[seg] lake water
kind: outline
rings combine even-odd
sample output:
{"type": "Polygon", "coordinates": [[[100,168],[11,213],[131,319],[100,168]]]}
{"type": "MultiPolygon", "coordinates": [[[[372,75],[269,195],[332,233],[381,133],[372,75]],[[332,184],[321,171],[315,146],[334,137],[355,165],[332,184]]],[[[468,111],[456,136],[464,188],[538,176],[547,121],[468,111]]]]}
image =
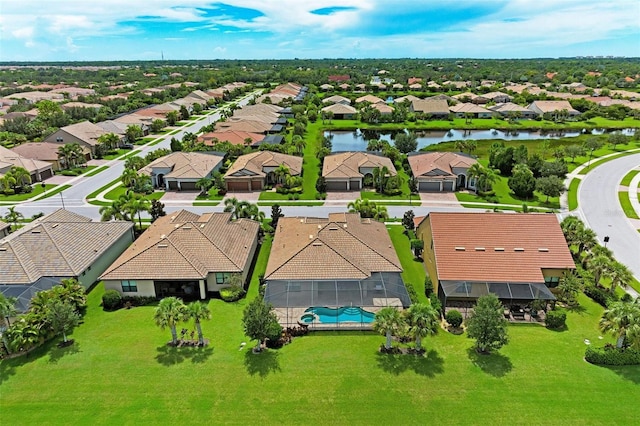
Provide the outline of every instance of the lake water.
{"type": "MultiPolygon", "coordinates": [[[[423,147],[445,141],[468,140],[480,140],[495,139],[528,141],[526,140],[556,139],[564,137],[575,137],[585,133],[577,131],[551,131],[547,130],[535,131],[513,131],[491,130],[453,130],[448,131],[444,130],[417,131],[418,150],[423,147]]],[[[332,137],[332,152],[347,151],[365,151],[369,140],[374,139],[385,140],[393,144],[394,135],[401,131],[391,132],[383,132],[358,129],[354,131],[325,131],[323,135],[332,137]]],[[[634,134],[635,129],[623,129],[622,133],[630,137],[634,134]]],[[[601,129],[595,129],[587,133],[596,135],[606,133],[601,129]]]]}

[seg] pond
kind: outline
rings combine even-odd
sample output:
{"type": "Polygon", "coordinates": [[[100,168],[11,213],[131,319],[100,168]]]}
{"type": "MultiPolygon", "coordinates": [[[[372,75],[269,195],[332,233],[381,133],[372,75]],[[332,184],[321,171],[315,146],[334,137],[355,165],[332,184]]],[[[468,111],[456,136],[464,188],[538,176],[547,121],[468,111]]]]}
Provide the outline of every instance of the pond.
{"type": "MultiPolygon", "coordinates": [[[[418,139],[418,150],[423,147],[445,141],[466,140],[486,140],[490,139],[517,140],[525,141],[529,140],[556,139],[564,137],[575,137],[587,133],[598,135],[606,132],[602,129],[595,129],[591,131],[568,131],[552,130],[526,131],[480,130],[453,130],[429,130],[416,132],[418,139]]],[[[364,130],[358,129],[354,131],[325,131],[324,136],[332,136],[332,152],[349,151],[366,151],[368,140],[377,139],[385,140],[391,143],[398,131],[389,131],[383,132],[372,130],[364,130]]],[[[633,136],[635,129],[623,129],[622,133],[627,136],[633,136]]]]}

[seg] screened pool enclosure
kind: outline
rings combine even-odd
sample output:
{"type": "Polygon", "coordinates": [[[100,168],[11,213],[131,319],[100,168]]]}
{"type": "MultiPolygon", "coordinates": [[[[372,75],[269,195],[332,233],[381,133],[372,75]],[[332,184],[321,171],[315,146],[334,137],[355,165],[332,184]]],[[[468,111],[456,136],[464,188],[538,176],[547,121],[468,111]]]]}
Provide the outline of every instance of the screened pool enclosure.
{"type": "Polygon", "coordinates": [[[351,328],[371,328],[371,315],[385,306],[408,307],[411,302],[400,273],[373,273],[369,278],[358,280],[347,279],[333,280],[268,280],[265,292],[265,301],[273,305],[283,326],[288,327],[301,325],[322,329],[351,328]],[[361,309],[338,309],[320,310],[316,308],[363,308],[361,309]]]}

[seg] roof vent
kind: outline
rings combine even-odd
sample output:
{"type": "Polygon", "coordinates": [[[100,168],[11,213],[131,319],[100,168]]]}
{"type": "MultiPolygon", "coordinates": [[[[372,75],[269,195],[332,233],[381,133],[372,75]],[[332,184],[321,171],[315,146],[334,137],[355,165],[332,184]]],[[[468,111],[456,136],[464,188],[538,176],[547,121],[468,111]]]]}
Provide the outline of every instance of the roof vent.
{"type": "Polygon", "coordinates": [[[343,229],[344,227],[346,229],[347,227],[347,223],[344,223],[343,225],[343,229]]]}
{"type": "Polygon", "coordinates": [[[42,232],[38,229],[35,229],[31,231],[33,235],[34,234],[39,234],[42,232]]]}
{"type": "Polygon", "coordinates": [[[300,223],[304,223],[304,218],[301,218],[300,221],[300,223]]]}
{"type": "Polygon", "coordinates": [[[475,251],[485,251],[485,247],[475,247],[475,251]]]}
{"type": "Polygon", "coordinates": [[[166,244],[158,244],[157,247],[160,248],[166,248],[169,246],[166,244]]]}
{"type": "Polygon", "coordinates": [[[59,225],[60,224],[56,223],[52,225],[52,228],[55,228],[59,226],[59,225]]]}
{"type": "Polygon", "coordinates": [[[525,249],[521,247],[518,247],[514,248],[514,251],[517,252],[524,252],[525,250],[525,249]]]}
{"type": "Polygon", "coordinates": [[[204,228],[205,226],[204,222],[203,224],[200,225],[200,228],[204,228]]]}
{"type": "Polygon", "coordinates": [[[456,246],[455,249],[455,251],[465,251],[465,247],[460,246],[456,246]]]}
{"type": "Polygon", "coordinates": [[[334,231],[338,230],[340,228],[336,227],[330,227],[329,230],[334,231]]]}
{"type": "Polygon", "coordinates": [[[318,229],[321,229],[322,227],[319,223],[317,226],[318,229]]]}
{"type": "Polygon", "coordinates": [[[309,239],[313,239],[314,238],[313,234],[309,234],[309,239]]]}
{"type": "Polygon", "coordinates": [[[544,248],[538,248],[538,251],[541,252],[549,252],[549,250],[550,249],[546,248],[542,247],[544,248]]]}
{"type": "Polygon", "coordinates": [[[7,247],[0,247],[0,251],[7,251],[7,247]]]}
{"type": "Polygon", "coordinates": [[[321,246],[323,245],[322,242],[316,241],[318,242],[314,242],[313,241],[312,246],[321,246]]]}
{"type": "Polygon", "coordinates": [[[174,227],[176,229],[180,227],[180,224],[175,224],[174,227]]]}
{"type": "Polygon", "coordinates": [[[163,234],[159,237],[162,239],[166,238],[166,236],[167,235],[163,234]]]}
{"type": "Polygon", "coordinates": [[[497,247],[493,249],[495,250],[493,251],[499,252],[503,252],[505,251],[504,247],[497,247]]]}
{"type": "Polygon", "coordinates": [[[182,229],[188,229],[186,230],[192,229],[192,226],[190,225],[186,225],[182,226],[182,229]]]}

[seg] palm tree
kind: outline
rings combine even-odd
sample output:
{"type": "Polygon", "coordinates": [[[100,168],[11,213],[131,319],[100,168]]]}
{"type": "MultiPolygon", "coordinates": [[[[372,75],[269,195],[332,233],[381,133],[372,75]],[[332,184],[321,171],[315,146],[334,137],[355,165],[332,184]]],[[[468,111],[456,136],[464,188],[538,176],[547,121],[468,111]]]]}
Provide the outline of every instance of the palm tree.
{"type": "Polygon", "coordinates": [[[299,135],[294,135],[292,138],[292,144],[296,149],[298,154],[301,155],[303,152],[305,146],[305,142],[303,138],[299,135]]]}
{"type": "Polygon", "coordinates": [[[170,328],[172,337],[172,344],[177,346],[177,337],[176,324],[179,322],[184,321],[187,314],[187,309],[182,300],[175,297],[168,297],[161,300],[155,310],[154,315],[154,321],[161,329],[170,328]]]}
{"type": "Polygon", "coordinates": [[[71,147],[70,144],[64,144],[58,148],[57,153],[58,159],[60,163],[64,163],[66,169],[72,168],[70,166],[71,147]]]}
{"type": "Polygon", "coordinates": [[[125,168],[122,173],[121,178],[122,183],[125,187],[130,188],[134,186],[138,177],[138,174],[136,170],[129,168],[125,168]]]}
{"type": "Polygon", "coordinates": [[[591,228],[582,227],[581,229],[577,229],[575,233],[575,239],[574,244],[577,244],[578,253],[581,253],[590,250],[596,246],[597,246],[597,241],[595,232],[591,228]]]}
{"type": "MultiPolygon", "coordinates": [[[[142,230],[141,216],[141,212],[148,212],[151,207],[151,204],[149,200],[141,195],[136,194],[128,198],[124,199],[123,207],[125,211],[127,211],[132,219],[137,214],[139,221],[139,229],[142,230]]],[[[123,198],[124,196],[119,197],[123,198]]]]}
{"type": "Polygon", "coordinates": [[[201,190],[201,195],[206,196],[211,188],[213,184],[213,182],[211,178],[207,176],[205,176],[197,181],[195,184],[195,187],[201,190]]]}
{"type": "Polygon", "coordinates": [[[12,231],[16,231],[18,222],[24,218],[23,214],[20,212],[15,210],[15,206],[8,207],[8,211],[4,218],[6,221],[12,224],[12,231]]]}
{"type": "Polygon", "coordinates": [[[99,212],[101,215],[101,221],[120,220],[129,220],[127,216],[125,219],[125,215],[121,209],[121,204],[115,201],[108,205],[100,207],[99,212]]]}
{"type": "Polygon", "coordinates": [[[627,266],[617,261],[613,261],[610,265],[607,274],[611,281],[611,285],[610,290],[613,294],[618,286],[624,288],[633,280],[633,276],[627,266]]]}
{"type": "Polygon", "coordinates": [[[23,317],[13,323],[11,327],[4,334],[8,342],[9,348],[13,351],[17,351],[28,350],[35,346],[40,340],[40,332],[33,323],[28,321],[23,317]]]}
{"type": "Polygon", "coordinates": [[[14,176],[10,173],[6,173],[4,176],[0,177],[0,187],[1,185],[4,191],[14,188],[17,182],[14,176]]]}
{"type": "Polygon", "coordinates": [[[476,194],[480,188],[481,177],[485,175],[486,170],[481,164],[476,162],[476,163],[472,164],[467,171],[468,179],[475,179],[476,182],[475,187],[476,194]]]}
{"type": "Polygon", "coordinates": [[[385,307],[376,313],[373,327],[375,331],[386,336],[385,349],[388,350],[391,348],[393,333],[397,331],[403,321],[398,310],[393,307],[385,307]]]}
{"type": "Polygon", "coordinates": [[[284,164],[280,164],[277,168],[273,170],[273,173],[275,177],[277,182],[281,184],[285,181],[287,176],[290,176],[290,169],[284,164]]]}
{"type": "Polygon", "coordinates": [[[371,201],[368,199],[357,199],[348,204],[349,212],[351,213],[358,212],[362,218],[373,218],[377,220],[383,220],[388,218],[388,213],[386,207],[376,205],[376,203],[371,201]]]}
{"type": "Polygon", "coordinates": [[[15,180],[15,185],[19,187],[24,187],[32,182],[30,173],[22,167],[14,166],[10,168],[9,172],[15,180]]]}
{"type": "Polygon", "coordinates": [[[588,265],[589,269],[593,274],[594,278],[594,284],[599,287],[601,277],[604,275],[607,275],[612,265],[612,261],[611,258],[603,255],[598,255],[589,261],[588,265]]]}
{"type": "Polygon", "coordinates": [[[17,310],[15,306],[18,298],[12,297],[7,297],[2,293],[0,291],[0,332],[4,346],[8,354],[10,351],[10,346],[5,334],[5,331],[10,325],[9,319],[17,314],[17,310]]]}
{"type": "Polygon", "coordinates": [[[409,327],[409,333],[415,338],[416,350],[421,352],[421,342],[423,337],[436,334],[439,327],[438,321],[439,317],[438,313],[430,303],[417,303],[412,305],[411,305],[407,312],[407,315],[409,327]]]}
{"type": "Polygon", "coordinates": [[[117,146],[120,139],[119,138],[116,134],[112,133],[107,133],[98,137],[97,141],[104,146],[109,150],[113,149],[117,146]]]}
{"type": "Polygon", "coordinates": [[[131,169],[135,171],[139,170],[145,166],[145,160],[141,157],[137,156],[133,156],[126,159],[124,164],[126,169],[131,169]]]}
{"type": "Polygon", "coordinates": [[[637,303],[619,302],[615,302],[604,312],[599,324],[601,330],[605,333],[610,333],[617,337],[616,347],[620,348],[622,347],[627,334],[627,330],[631,327],[637,327],[640,323],[640,308],[637,303]]]}
{"type": "Polygon", "coordinates": [[[224,212],[230,212],[232,213],[231,218],[235,220],[238,216],[237,215],[237,209],[239,202],[238,198],[233,197],[232,198],[228,198],[224,200],[224,212]]]}
{"type": "Polygon", "coordinates": [[[187,305],[188,316],[193,319],[198,333],[198,341],[200,346],[204,346],[204,341],[203,334],[201,328],[201,320],[211,320],[211,313],[207,305],[207,304],[198,301],[194,301],[187,305]]]}

